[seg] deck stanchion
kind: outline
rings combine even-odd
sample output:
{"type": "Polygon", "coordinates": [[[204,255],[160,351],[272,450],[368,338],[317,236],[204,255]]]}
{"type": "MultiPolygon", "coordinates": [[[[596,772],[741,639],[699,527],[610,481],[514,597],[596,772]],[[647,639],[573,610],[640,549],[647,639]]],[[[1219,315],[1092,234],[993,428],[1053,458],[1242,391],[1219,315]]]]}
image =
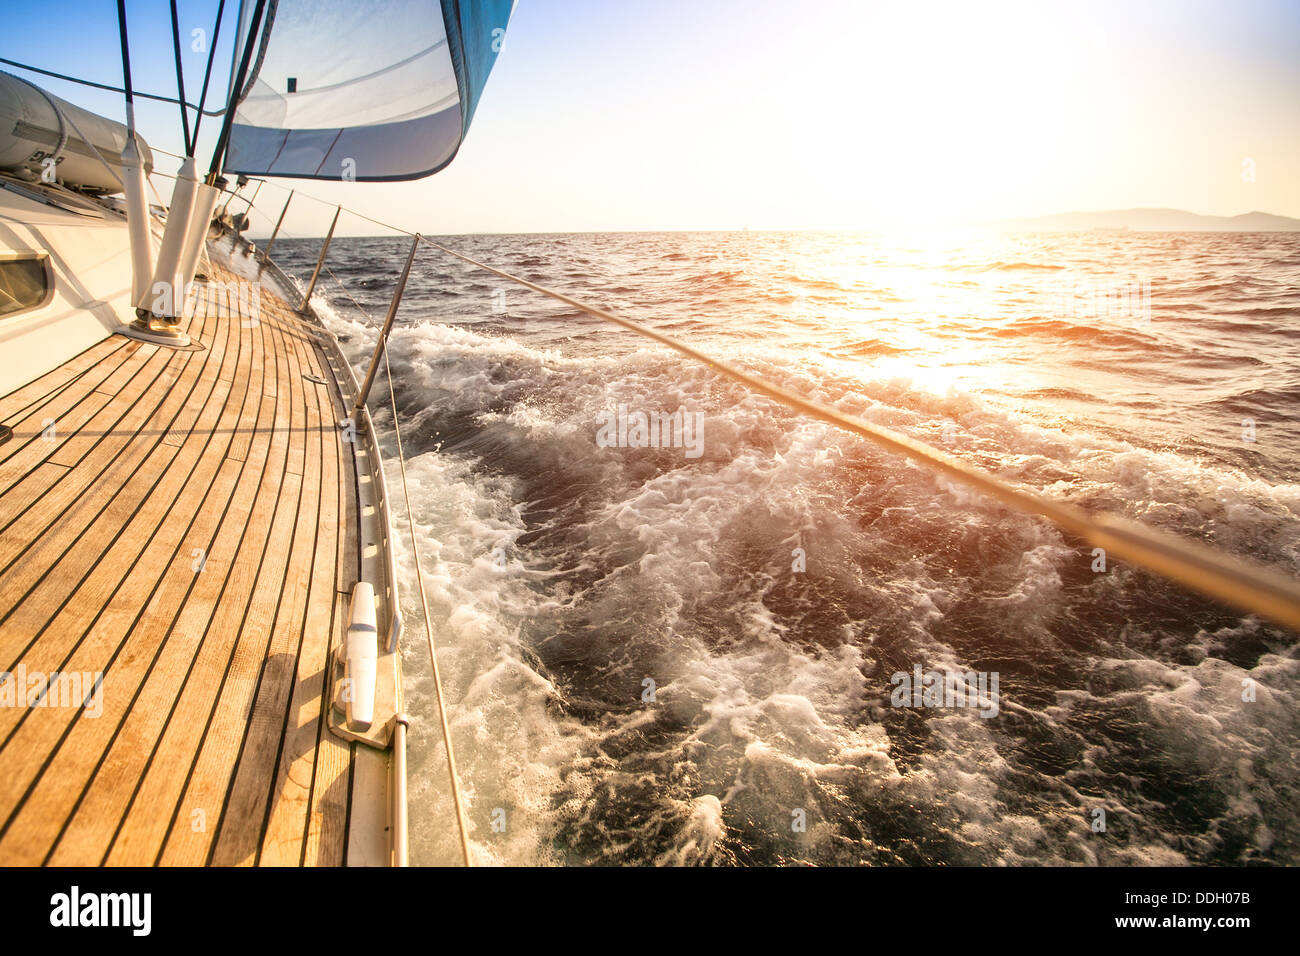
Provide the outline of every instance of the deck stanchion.
{"type": "Polygon", "coordinates": [[[331,225],[324,240],[320,254],[309,284],[299,308],[300,313],[306,311],[309,301],[319,277],[341,210],[341,206],[337,206],[331,225]]]}
{"type": "Polygon", "coordinates": [[[263,185],[266,180],[257,180],[252,196],[247,201],[248,204],[244,214],[247,217],[254,205],[260,191],[261,185],[263,185]]]}
{"type": "Polygon", "coordinates": [[[263,258],[269,260],[271,249],[280,229],[281,225],[294,194],[292,189],[277,220],[272,233],[262,253],[263,258]]]}
{"type": "Polygon", "coordinates": [[[358,393],[350,420],[356,421],[358,415],[365,407],[369,392],[377,371],[377,368],[402,298],[413,260],[422,237],[417,233],[413,239],[407,259],[394,291],[382,329],[365,379],[358,393]]]}
{"type": "Polygon", "coordinates": [[[392,825],[391,829],[392,865],[399,867],[409,867],[408,807],[407,802],[407,754],[406,737],[410,718],[399,710],[394,719],[392,781],[392,825]]]}

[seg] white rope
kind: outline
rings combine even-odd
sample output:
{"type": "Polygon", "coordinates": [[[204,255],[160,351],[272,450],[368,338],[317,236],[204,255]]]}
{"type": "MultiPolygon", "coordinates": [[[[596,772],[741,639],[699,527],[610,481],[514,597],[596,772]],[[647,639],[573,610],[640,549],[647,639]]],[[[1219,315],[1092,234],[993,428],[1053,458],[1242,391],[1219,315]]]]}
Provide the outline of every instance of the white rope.
{"type": "MultiPolygon", "coordinates": [[[[1116,557],[1173,580],[1213,598],[1300,631],[1300,582],[1274,569],[1203,544],[1111,514],[1091,512],[1038,494],[907,436],[805,398],[716,359],[665,334],[488,265],[422,236],[423,242],[469,264],[663,344],[796,411],[853,433],[991,496],[1014,509],[1044,517],[1116,557]]],[[[349,210],[352,215],[409,237],[415,234],[349,210]]],[[[307,194],[301,194],[314,201],[325,202],[307,194]]]]}
{"type": "MultiPolygon", "coordinates": [[[[471,265],[662,344],[802,414],[847,431],[989,495],[1017,510],[1042,516],[1114,556],[1178,582],[1211,597],[1300,631],[1300,584],[1274,569],[1227,554],[1211,547],[1110,514],[1087,512],[1076,506],[1048,498],[905,435],[810,400],[706,354],[663,333],[483,263],[422,236],[424,242],[471,265]]],[[[464,865],[472,865],[467,828],[415,528],[396,399],[386,342],[378,343],[383,353],[412,549],[434,679],[440,721],[464,865]]],[[[374,324],[374,320],[331,269],[323,268],[353,305],[374,324]]],[[[411,233],[348,210],[353,215],[407,236],[411,233]]]]}
{"type": "Polygon", "coordinates": [[[909,437],[803,397],[732,366],[660,332],[490,266],[426,238],[428,244],[474,266],[651,339],[704,364],[791,409],[850,432],[985,493],[1018,510],[1039,515],[1121,559],[1168,577],[1204,594],[1300,631],[1300,583],[1271,568],[1238,558],[1211,547],[1110,514],[1087,512],[1079,508],[1038,494],[909,437]]]}

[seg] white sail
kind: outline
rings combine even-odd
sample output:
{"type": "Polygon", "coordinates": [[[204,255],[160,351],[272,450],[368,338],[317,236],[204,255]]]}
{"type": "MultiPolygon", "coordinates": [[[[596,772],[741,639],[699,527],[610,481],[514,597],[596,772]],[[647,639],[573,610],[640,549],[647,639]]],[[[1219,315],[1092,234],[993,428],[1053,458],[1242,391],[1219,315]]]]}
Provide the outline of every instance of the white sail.
{"type": "Polygon", "coordinates": [[[255,31],[251,22],[255,4],[244,4],[236,49],[242,49],[250,32],[256,37],[250,73],[240,92],[224,168],[231,173],[343,180],[379,181],[421,178],[445,166],[454,156],[469,125],[473,107],[498,52],[513,5],[509,0],[435,3],[430,0],[283,0],[268,4],[263,22],[255,31]]]}

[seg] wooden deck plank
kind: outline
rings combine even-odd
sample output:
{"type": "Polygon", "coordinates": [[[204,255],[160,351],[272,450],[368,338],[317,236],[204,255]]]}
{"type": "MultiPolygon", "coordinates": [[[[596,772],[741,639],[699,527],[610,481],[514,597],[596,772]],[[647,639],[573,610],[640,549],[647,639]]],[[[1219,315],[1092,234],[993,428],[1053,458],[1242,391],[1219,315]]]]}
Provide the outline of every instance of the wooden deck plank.
{"type": "MultiPolygon", "coordinates": [[[[224,630],[236,639],[225,643],[224,653],[204,657],[204,676],[191,675],[183,700],[185,718],[177,715],[185,727],[164,737],[170,748],[156,755],[145,784],[174,794],[175,815],[159,827],[144,820],[150,838],[162,846],[156,861],[164,864],[205,862],[215,835],[239,743],[237,730],[248,717],[251,683],[264,657],[271,621],[285,576],[288,548],[297,514],[300,480],[284,471],[292,437],[287,392],[268,400],[274,404],[270,421],[258,430],[252,448],[270,441],[272,457],[264,473],[257,508],[250,522],[269,531],[260,550],[250,556],[258,558],[251,577],[239,579],[245,587],[224,593],[215,615],[229,621],[224,630]],[[205,830],[197,831],[183,823],[197,809],[211,822],[205,830]],[[198,680],[203,685],[193,694],[189,685],[198,680]],[[173,779],[152,781],[160,772],[173,779]]],[[[264,319],[258,325],[276,345],[267,373],[282,379],[288,372],[288,362],[278,328],[264,319]]],[[[137,801],[124,824],[124,834],[133,838],[131,820],[150,804],[137,801]]],[[[122,857],[116,843],[108,860],[113,863],[122,857]]]]}
{"type": "Polygon", "coordinates": [[[9,419],[48,399],[89,369],[94,368],[109,357],[113,352],[131,347],[137,344],[118,336],[110,336],[80,353],[56,369],[0,398],[0,420],[7,424],[12,424],[9,419]]]}
{"type": "MultiPolygon", "coordinates": [[[[266,374],[274,374],[274,364],[270,370],[264,369],[264,358],[267,347],[253,350],[251,357],[252,371],[254,378],[259,384],[259,409],[265,406],[274,409],[273,397],[269,402],[265,397],[265,389],[261,382],[266,374]]],[[[242,461],[247,459],[255,428],[242,424],[234,438],[227,457],[242,461]]],[[[260,320],[251,320],[244,326],[241,319],[234,319],[241,322],[241,328],[245,328],[250,335],[256,330],[256,340],[266,342],[268,347],[272,340],[264,337],[269,334],[269,330],[265,330],[260,320]]],[[[261,420],[255,416],[253,422],[261,420]]]]}
{"type": "MultiPolygon", "coordinates": [[[[226,457],[218,481],[233,473],[238,481],[223,510],[210,513],[216,525],[206,542],[198,545],[206,557],[166,634],[165,642],[134,703],[48,861],[59,866],[81,861],[102,862],[143,778],[193,667],[201,643],[207,636],[211,612],[228,583],[250,522],[254,500],[262,484],[261,460],[240,461],[226,457]]],[[[262,403],[259,363],[248,362],[245,355],[231,381],[234,394],[243,394],[242,403],[230,406],[237,426],[242,423],[250,433],[255,430],[262,403]]],[[[241,354],[251,350],[260,352],[263,346],[260,333],[241,335],[241,354]]],[[[140,862],[151,862],[156,852],[155,846],[140,862]]],[[[219,645],[215,639],[207,645],[214,653],[219,645]]],[[[262,421],[269,427],[273,408],[262,421]]],[[[236,432],[230,431],[227,444],[234,441],[236,432]]]]}
{"type": "MultiPolygon", "coordinates": [[[[346,382],[346,373],[317,326],[297,314],[279,295],[263,290],[260,322],[246,322],[208,297],[194,305],[188,329],[205,350],[185,352],[114,340],[93,348],[49,375],[0,399],[0,410],[23,427],[0,459],[0,669],[19,659],[30,669],[103,672],[102,715],[90,720],[73,708],[0,708],[0,863],[340,865],[346,858],[356,747],[331,735],[327,725],[329,656],[345,628],[347,597],[360,569],[357,462],[334,425],[347,412],[339,384],[320,386],[305,376],[346,382]],[[56,421],[55,442],[42,446],[38,428],[48,417],[56,421]],[[207,558],[201,573],[191,565],[196,549],[207,558]]],[[[215,260],[210,273],[218,283],[237,279],[215,260]]]]}
{"type": "MultiPolygon", "coordinates": [[[[137,379],[64,441],[44,460],[68,467],[67,487],[61,481],[51,486],[32,486],[26,476],[0,495],[0,543],[29,540],[40,535],[44,525],[32,525],[11,533],[14,523],[28,514],[36,503],[40,502],[39,512],[51,522],[102,476],[103,472],[132,441],[141,429],[165,396],[166,390],[187,358],[187,354],[170,352],[150,346],[137,379]]],[[[0,568],[7,564],[8,558],[0,552],[0,568]]]]}
{"type": "MultiPolygon", "coordinates": [[[[317,763],[321,750],[339,744],[344,753],[345,770],[350,763],[348,747],[328,733],[329,655],[333,646],[334,608],[340,573],[346,574],[346,566],[338,564],[353,524],[342,522],[343,443],[335,426],[342,405],[340,391],[304,382],[304,389],[316,401],[308,403],[309,427],[317,428],[324,470],[321,482],[320,527],[332,529],[330,536],[319,541],[312,579],[309,606],[286,731],[276,771],[258,858],[258,865],[290,866],[304,863],[315,788],[318,784],[317,763]]],[[[307,335],[299,346],[303,356],[301,370],[318,378],[327,374],[318,342],[307,335]]],[[[339,865],[342,861],[341,847],[319,859],[319,865],[339,865]]],[[[335,783],[330,776],[319,779],[326,787],[335,783]]],[[[341,818],[346,817],[346,801],[337,810],[341,818]]]]}
{"type": "MultiPolygon", "coordinates": [[[[350,791],[353,752],[357,745],[339,740],[323,724],[319,732],[319,750],[316,758],[303,860],[308,865],[337,865],[345,859],[347,840],[347,810],[350,791]]],[[[333,618],[329,632],[331,644],[326,649],[327,659],[342,642],[346,633],[349,596],[360,575],[360,549],[356,460],[348,444],[337,444],[340,473],[338,513],[343,517],[342,526],[347,532],[338,536],[336,595],[332,603],[333,618]]],[[[333,363],[341,360],[317,346],[322,377],[346,382],[347,370],[333,363]]],[[[348,414],[345,397],[331,389],[334,416],[342,421],[348,414]]]]}
{"type": "MultiPolygon", "coordinates": [[[[220,317],[215,315],[217,310],[210,298],[202,290],[207,287],[199,286],[197,291],[186,304],[194,320],[203,320],[211,316],[228,329],[227,334],[235,347],[227,346],[227,354],[233,351],[237,356],[240,351],[241,337],[238,329],[231,329],[228,322],[221,322],[220,317]]],[[[185,406],[163,438],[163,442],[179,446],[183,444],[195,427],[201,410],[194,402],[185,406]]],[[[233,384],[232,373],[238,366],[238,362],[223,361],[219,363],[206,362],[199,378],[199,387],[214,388],[219,381],[228,386],[233,384]]]]}
{"type": "Polygon", "coordinates": [[[111,352],[100,362],[14,415],[6,423],[14,429],[13,439],[0,447],[0,495],[39,462],[44,460],[60,446],[66,437],[78,431],[113,398],[96,390],[100,383],[128,361],[142,363],[147,356],[139,356],[139,343],[132,342],[130,348],[120,348],[111,352]]]}
{"type": "MultiPolygon", "coordinates": [[[[223,677],[207,731],[195,757],[180,807],[203,807],[214,820],[223,821],[222,810],[227,799],[235,761],[254,703],[258,677],[267,661],[268,641],[287,572],[298,514],[295,500],[301,492],[301,478],[285,473],[281,483],[280,502],[286,506],[277,508],[260,573],[228,671],[223,677]]],[[[207,863],[215,835],[172,826],[158,861],[165,865],[201,865],[207,863]]]]}
{"type": "MultiPolygon", "coordinates": [[[[170,484],[165,480],[153,489],[151,499],[167,507],[142,551],[132,560],[130,526],[99,567],[131,567],[115,587],[109,579],[100,586],[114,588],[108,600],[84,593],[91,582],[89,577],[74,600],[52,624],[71,633],[80,629],[84,635],[70,662],[60,667],[75,672],[101,672],[104,676],[102,711],[94,720],[73,720],[17,818],[0,829],[0,858],[42,860],[62,830],[163,645],[170,622],[195,580],[193,550],[205,553],[216,521],[234,487],[238,468],[221,469],[233,421],[239,414],[240,402],[228,400],[231,383],[217,383],[217,369],[238,367],[238,342],[222,351],[215,350],[199,381],[206,379],[210,397],[204,403],[190,402],[201,412],[169,470],[170,484]],[[173,497],[171,485],[183,485],[173,497]]],[[[54,733],[31,719],[22,727],[34,746],[54,733]]],[[[144,508],[131,521],[144,535],[153,519],[144,508]]],[[[25,752],[21,740],[13,741],[14,752],[25,752]]],[[[84,856],[80,862],[98,862],[84,856]]]]}
{"type": "MultiPolygon", "coordinates": [[[[105,471],[81,476],[66,488],[67,477],[56,486],[59,500],[80,484],[87,485],[80,496],[67,503],[60,514],[49,516],[45,513],[53,508],[45,498],[0,534],[0,561],[8,561],[0,576],[0,606],[9,605],[0,616],[0,666],[14,664],[71,596],[72,592],[139,507],[178,449],[160,444],[164,430],[190,396],[184,380],[180,388],[172,387],[184,378],[191,384],[197,377],[197,364],[182,363],[171,375],[165,370],[154,383],[158,394],[143,402],[135,402],[121,426],[123,447],[116,441],[98,443],[87,465],[95,471],[103,458],[112,458],[105,471]]],[[[7,732],[11,715],[0,709],[0,734],[7,732]]],[[[69,476],[85,470],[72,467],[69,476]]],[[[176,353],[184,357],[200,353],[176,353]]]]}
{"type": "MultiPolygon", "coordinates": [[[[256,863],[269,807],[275,804],[276,764],[286,737],[301,706],[294,707],[293,694],[304,645],[311,639],[312,605],[310,599],[315,565],[328,563],[332,577],[335,550],[332,525],[327,533],[322,513],[323,452],[316,387],[303,378],[302,344],[289,337],[290,378],[282,384],[292,392],[294,412],[290,427],[302,434],[302,442],[291,442],[291,449],[301,449],[296,462],[304,468],[298,521],[288,575],[257,688],[253,709],[245,728],[236,772],[223,813],[222,825],[210,861],[215,865],[240,865],[256,863]],[[322,550],[327,556],[324,562],[318,560],[322,550]]],[[[321,702],[319,685],[309,704],[319,715],[321,702]]],[[[286,468],[294,475],[295,455],[291,452],[286,468]]],[[[330,605],[324,604],[324,615],[328,622],[330,605]]],[[[321,632],[328,643],[328,631],[321,632]]]]}
{"type": "MultiPolygon", "coordinates": [[[[306,836],[303,852],[303,862],[308,865],[338,865],[344,861],[347,848],[347,809],[350,796],[351,778],[354,751],[359,745],[341,740],[322,726],[315,766],[306,836]]],[[[340,644],[346,632],[349,596],[339,592],[334,602],[334,620],[331,630],[330,653],[340,644]]]]}
{"type": "Polygon", "coordinates": [[[258,676],[253,708],[244,732],[218,838],[212,849],[211,862],[217,866],[255,863],[274,779],[275,761],[285,735],[291,684],[310,606],[309,587],[321,529],[319,514],[321,469],[319,431],[312,432],[313,417],[302,371],[300,348],[283,309],[276,307],[264,312],[264,319],[274,324],[285,343],[288,372],[279,387],[290,394],[292,439],[285,471],[303,477],[303,492],[287,576],[266,656],[258,676]]]}
{"type": "MultiPolygon", "coordinates": [[[[339,528],[341,509],[342,442],[332,424],[336,408],[327,390],[313,385],[316,400],[314,410],[318,422],[324,471],[321,480],[320,526],[334,532],[320,541],[311,584],[312,596],[298,661],[297,677],[289,710],[291,718],[275,776],[274,795],[258,862],[263,865],[298,865],[303,859],[308,833],[318,751],[329,706],[329,665],[341,555],[339,528]]],[[[315,344],[311,345],[311,372],[319,376],[320,360],[315,344]]],[[[331,783],[322,777],[322,786],[331,783]]]]}
{"type": "MultiPolygon", "coordinates": [[[[152,478],[147,496],[120,495],[97,520],[100,534],[66,551],[24,598],[24,605],[0,624],[0,641],[34,626],[35,639],[19,660],[31,673],[106,673],[130,621],[147,600],[159,580],[158,568],[166,568],[202,497],[204,473],[199,460],[210,436],[197,431],[180,450],[155,440],[141,473],[152,478]],[[188,486],[194,495],[187,509],[182,490],[188,486]],[[44,623],[36,623],[55,606],[59,610],[44,623]],[[136,585],[124,587],[134,571],[136,585]],[[113,625],[116,614],[121,630],[113,625]]],[[[58,746],[80,715],[76,708],[40,708],[7,708],[0,715],[0,733],[5,735],[3,746],[12,761],[10,771],[0,777],[0,857],[15,848],[8,837],[13,831],[13,813],[33,779],[44,771],[50,748],[58,746]]],[[[200,402],[214,425],[224,405],[228,386],[205,393],[193,391],[205,363],[219,364],[225,356],[223,347],[210,348],[202,362],[189,362],[170,390],[184,392],[182,402],[200,402]]],[[[122,698],[106,686],[104,696],[115,703],[122,698]]]]}
{"type": "MultiPolygon", "coordinates": [[[[83,842],[75,830],[69,839],[59,839],[81,803],[144,685],[143,679],[163,649],[172,646],[161,627],[142,627],[132,637],[139,637],[114,664],[113,669],[105,675],[102,713],[95,720],[73,720],[69,733],[41,776],[38,787],[29,795],[11,827],[0,842],[0,858],[45,863],[57,843],[64,852],[63,865],[92,865],[98,863],[103,850],[98,841],[83,842]],[[146,636],[153,638],[154,647],[142,646],[146,636]]],[[[150,612],[163,619],[173,613],[167,602],[177,599],[175,591],[184,587],[185,565],[174,561],[172,574],[145,610],[146,622],[150,612]]],[[[230,494],[237,481],[239,464],[226,461],[210,487],[216,497],[230,494]]],[[[210,522],[201,511],[199,524],[190,529],[184,545],[205,541],[210,522]]]]}
{"type": "MultiPolygon", "coordinates": [[[[319,386],[307,387],[317,400],[309,406],[309,417],[318,416],[323,466],[320,526],[333,528],[335,534],[318,542],[318,556],[313,569],[312,598],[298,662],[298,672],[290,708],[291,717],[279,759],[266,828],[258,861],[259,865],[295,866],[305,861],[313,817],[313,801],[320,798],[320,790],[340,786],[339,764],[343,772],[342,786],[346,787],[350,755],[348,746],[330,734],[327,727],[330,654],[334,647],[336,597],[340,588],[350,591],[355,575],[350,572],[349,543],[355,552],[354,521],[339,521],[345,512],[344,495],[353,486],[343,468],[352,461],[333,424],[342,417],[343,405],[339,391],[319,386]],[[324,756],[325,773],[318,773],[324,756]]],[[[319,343],[309,335],[305,340],[304,367],[317,378],[331,375],[319,343]]],[[[342,862],[342,840],[323,849],[317,846],[310,862],[317,865],[337,865],[342,862]]],[[[334,809],[341,820],[346,808],[346,800],[334,809]]]]}
{"type": "MultiPolygon", "coordinates": [[[[255,392],[258,416],[254,428],[240,431],[250,435],[244,474],[257,474],[253,500],[242,527],[231,526],[231,532],[242,536],[220,597],[195,617],[194,626],[202,626],[205,635],[140,784],[119,824],[106,859],[111,865],[158,863],[169,834],[174,828],[191,835],[207,849],[220,818],[221,799],[184,800],[189,782],[216,715],[221,690],[238,646],[248,640],[248,611],[261,581],[267,544],[276,535],[286,491],[296,500],[296,489],[285,489],[284,470],[289,436],[275,398],[266,399],[264,387],[255,392]],[[172,808],[171,813],[154,813],[156,805],[172,808]],[[201,818],[205,824],[196,830],[194,820],[201,818]]],[[[263,375],[280,375],[280,362],[273,356],[281,346],[272,329],[260,322],[245,332],[255,331],[264,343],[263,353],[273,353],[271,360],[252,366],[263,375]]]]}
{"type": "Polygon", "coordinates": [[[68,437],[81,431],[113,398],[102,393],[92,392],[89,396],[79,397],[67,405],[61,400],[56,400],[55,405],[65,405],[63,408],[51,407],[42,408],[33,414],[40,417],[25,420],[15,425],[11,452],[0,465],[0,494],[12,487],[57,451],[68,437]]]}
{"type": "MultiPolygon", "coordinates": [[[[278,501],[287,431],[275,428],[275,401],[264,397],[255,375],[249,386],[242,433],[255,435],[246,460],[229,459],[242,466],[239,488],[213,546],[211,558],[226,574],[201,575],[199,585],[184,607],[169,640],[169,662],[162,675],[178,677],[170,689],[174,699],[162,722],[151,721],[147,712],[138,716],[135,731],[154,743],[126,803],[96,809],[109,819],[100,824],[89,815],[83,829],[97,837],[104,837],[104,861],[113,865],[154,864],[169,829],[178,817],[180,826],[201,831],[216,828],[220,806],[181,806],[178,802],[205,734],[234,642],[240,633],[278,501]],[[175,808],[158,813],[156,807],[175,808]]],[[[116,755],[115,765],[128,777],[139,755],[130,751],[116,755]]],[[[166,684],[155,693],[166,694],[166,684]]],[[[261,371],[256,362],[249,369],[261,371]]]]}

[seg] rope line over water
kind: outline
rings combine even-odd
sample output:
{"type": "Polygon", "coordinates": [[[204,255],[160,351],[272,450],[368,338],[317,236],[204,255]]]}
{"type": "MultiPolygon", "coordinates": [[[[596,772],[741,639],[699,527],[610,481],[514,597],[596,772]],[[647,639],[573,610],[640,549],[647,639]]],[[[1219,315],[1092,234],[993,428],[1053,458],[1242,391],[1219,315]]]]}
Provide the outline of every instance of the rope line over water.
{"type": "MultiPolygon", "coordinates": [[[[423,236],[421,241],[470,265],[660,343],[800,413],[855,434],[904,457],[987,494],[1016,510],[1041,516],[1116,557],[1177,582],[1197,592],[1300,632],[1300,581],[1254,561],[1230,555],[1214,547],[1108,513],[1095,513],[1036,493],[910,437],[805,398],[704,353],[668,335],[484,263],[423,236]]],[[[415,237],[415,233],[347,209],[348,214],[401,235],[415,237]]],[[[301,192],[304,198],[326,205],[335,205],[301,192]]]]}
{"type": "Polygon", "coordinates": [[[989,495],[1012,508],[1043,517],[1114,556],[1178,582],[1201,593],[1300,631],[1300,584],[1271,568],[1224,553],[1215,548],[1108,513],[1094,513],[1038,494],[908,436],[803,397],[724,362],[661,332],[473,259],[425,237],[423,242],[471,265],[662,344],[798,412],[864,438],[888,450],[989,495]]]}
{"type": "MultiPolygon", "coordinates": [[[[1104,550],[1108,558],[1118,558],[1239,609],[1300,631],[1300,583],[1275,569],[1226,553],[1216,548],[1109,513],[1091,511],[1040,494],[908,436],[806,398],[642,324],[489,265],[435,241],[347,209],[348,214],[426,244],[460,261],[649,339],[697,362],[796,412],[864,438],[879,447],[990,496],[1012,509],[1046,518],[1064,530],[1104,550]]],[[[440,721],[464,864],[472,866],[467,828],[417,540],[398,413],[386,340],[378,344],[383,353],[412,549],[430,653],[440,721]]],[[[354,307],[374,324],[374,320],[333,271],[323,267],[354,307]]],[[[312,196],[303,194],[308,199],[333,206],[312,196]]]]}

